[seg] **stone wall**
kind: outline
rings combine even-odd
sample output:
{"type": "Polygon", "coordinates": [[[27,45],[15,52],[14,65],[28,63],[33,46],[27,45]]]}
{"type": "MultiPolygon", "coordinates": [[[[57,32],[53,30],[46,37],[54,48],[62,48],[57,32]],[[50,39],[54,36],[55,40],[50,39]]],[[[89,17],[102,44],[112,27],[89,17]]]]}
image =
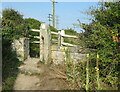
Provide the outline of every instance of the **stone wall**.
{"type": "Polygon", "coordinates": [[[18,58],[18,59],[22,61],[28,58],[29,56],[29,39],[27,38],[19,38],[21,39],[17,39],[13,41],[12,46],[14,51],[16,51],[18,58]]]}
{"type": "Polygon", "coordinates": [[[66,62],[67,58],[67,54],[69,54],[70,60],[77,63],[78,62],[82,62],[86,60],[86,54],[88,53],[80,53],[79,50],[78,51],[76,47],[71,47],[73,48],[69,47],[62,47],[58,48],[58,46],[51,46],[51,52],[52,50],[51,57],[54,65],[55,64],[56,65],[64,63],[65,60],[66,62]],[[68,48],[69,50],[67,53],[68,48]]]}
{"type": "Polygon", "coordinates": [[[52,51],[51,57],[53,64],[58,65],[58,64],[62,64],[66,59],[66,55],[65,52],[61,51],[52,51]]]}

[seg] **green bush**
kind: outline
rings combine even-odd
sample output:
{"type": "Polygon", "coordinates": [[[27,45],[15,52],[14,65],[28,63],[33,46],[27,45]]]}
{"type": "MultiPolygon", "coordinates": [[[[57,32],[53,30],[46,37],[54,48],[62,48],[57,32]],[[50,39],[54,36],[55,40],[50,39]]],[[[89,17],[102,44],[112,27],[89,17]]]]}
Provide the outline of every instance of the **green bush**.
{"type": "Polygon", "coordinates": [[[23,62],[18,60],[18,59],[15,51],[13,51],[11,46],[14,39],[19,39],[21,37],[26,37],[28,36],[28,32],[27,31],[29,28],[25,22],[24,23],[23,17],[19,12],[14,10],[15,9],[6,9],[2,11],[3,16],[2,17],[2,24],[1,22],[2,30],[2,83],[3,85],[2,90],[13,90],[13,86],[18,73],[19,73],[18,68],[22,63],[23,62]]]}
{"type": "Polygon", "coordinates": [[[120,55],[119,50],[119,45],[117,41],[113,40],[113,37],[118,37],[119,33],[120,23],[120,15],[117,13],[120,12],[120,2],[105,2],[104,4],[100,4],[99,8],[95,9],[93,8],[89,13],[95,18],[93,18],[91,23],[86,25],[87,24],[82,24],[82,28],[86,30],[85,31],[83,34],[82,40],[84,41],[87,48],[93,49],[95,50],[95,54],[94,52],[91,52],[90,63],[91,61],[91,66],[90,68],[94,70],[96,58],[96,53],[100,54],[99,55],[99,67],[100,77],[102,81],[103,82],[107,84],[112,87],[117,88],[119,84],[118,80],[119,72],[118,67],[120,55]]]}
{"type": "MultiPolygon", "coordinates": [[[[120,84],[119,81],[119,74],[120,74],[119,70],[120,52],[119,54],[120,46],[120,39],[119,37],[120,33],[120,14],[119,16],[120,8],[120,2],[104,2],[104,4],[101,3],[99,7],[97,9],[95,8],[92,9],[88,12],[86,12],[92,16],[93,16],[92,21],[90,24],[83,24],[82,22],[81,26],[85,31],[84,33],[80,33],[80,38],[84,43],[84,47],[88,48],[91,50],[89,58],[89,71],[88,69],[89,77],[89,82],[87,86],[89,90],[95,90],[93,91],[102,90],[117,90],[120,84]],[[119,38],[119,39],[119,41],[118,41],[112,38],[114,37],[119,38]],[[98,62],[98,67],[97,64],[97,60],[98,62]],[[99,54],[99,58],[97,57],[99,54]]],[[[78,89],[85,89],[85,86],[87,82],[85,84],[86,78],[86,69],[87,71],[86,61],[83,63],[79,63],[75,65],[72,61],[72,64],[71,62],[67,63],[67,69],[66,74],[67,74],[70,81],[74,81],[74,84],[82,85],[84,86],[79,86],[78,89]]],[[[77,87],[76,85],[75,87],[77,87]]]]}

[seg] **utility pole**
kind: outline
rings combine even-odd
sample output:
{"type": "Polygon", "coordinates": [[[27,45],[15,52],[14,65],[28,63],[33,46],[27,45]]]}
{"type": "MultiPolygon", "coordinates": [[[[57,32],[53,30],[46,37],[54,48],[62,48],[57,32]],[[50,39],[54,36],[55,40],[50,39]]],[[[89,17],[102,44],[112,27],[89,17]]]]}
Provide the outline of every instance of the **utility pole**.
{"type": "Polygon", "coordinates": [[[59,26],[59,20],[57,15],[56,17],[56,27],[58,30],[59,26]]]}
{"type": "Polygon", "coordinates": [[[54,1],[56,0],[52,0],[52,24],[55,29],[55,3],[58,3],[54,1]]]}
{"type": "Polygon", "coordinates": [[[49,23],[53,20],[51,20],[52,16],[52,14],[49,14],[48,18],[49,24],[50,25],[52,23],[49,23]]]}

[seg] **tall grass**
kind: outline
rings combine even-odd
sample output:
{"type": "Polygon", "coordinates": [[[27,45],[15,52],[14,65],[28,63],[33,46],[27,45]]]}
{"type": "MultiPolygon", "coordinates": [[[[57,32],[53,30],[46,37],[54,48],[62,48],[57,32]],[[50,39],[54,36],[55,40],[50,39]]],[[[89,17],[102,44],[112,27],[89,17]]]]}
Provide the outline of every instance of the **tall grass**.
{"type": "MultiPolygon", "coordinates": [[[[70,57],[70,52],[68,49],[66,52],[66,60],[65,62],[67,66],[66,71],[67,76],[68,76],[67,80],[74,86],[70,87],[73,89],[82,90],[90,91],[105,90],[112,89],[110,90],[115,90],[117,89],[110,86],[111,85],[105,84],[107,83],[103,81],[104,79],[104,77],[102,77],[101,72],[104,71],[100,68],[100,64],[101,64],[99,55],[95,53],[93,55],[92,53],[88,54],[87,53],[87,57],[86,61],[78,62],[71,61],[73,60],[70,57]]],[[[107,79],[108,81],[111,79],[107,79]]],[[[113,81],[114,83],[114,80],[110,80],[113,81]]]]}
{"type": "Polygon", "coordinates": [[[87,58],[86,65],[86,89],[88,92],[89,88],[89,54],[87,54],[87,58]]]}

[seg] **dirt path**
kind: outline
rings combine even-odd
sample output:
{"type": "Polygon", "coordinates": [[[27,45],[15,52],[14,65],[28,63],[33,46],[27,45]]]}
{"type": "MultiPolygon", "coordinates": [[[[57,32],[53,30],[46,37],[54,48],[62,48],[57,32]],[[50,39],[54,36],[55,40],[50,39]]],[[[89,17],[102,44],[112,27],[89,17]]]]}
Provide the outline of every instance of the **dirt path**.
{"type": "Polygon", "coordinates": [[[26,60],[24,65],[20,66],[19,68],[21,72],[19,73],[17,78],[15,82],[14,89],[15,90],[59,90],[68,89],[68,83],[64,80],[67,78],[65,74],[59,69],[55,67],[50,66],[40,63],[38,65],[39,59],[29,58],[31,59],[26,60]]]}

